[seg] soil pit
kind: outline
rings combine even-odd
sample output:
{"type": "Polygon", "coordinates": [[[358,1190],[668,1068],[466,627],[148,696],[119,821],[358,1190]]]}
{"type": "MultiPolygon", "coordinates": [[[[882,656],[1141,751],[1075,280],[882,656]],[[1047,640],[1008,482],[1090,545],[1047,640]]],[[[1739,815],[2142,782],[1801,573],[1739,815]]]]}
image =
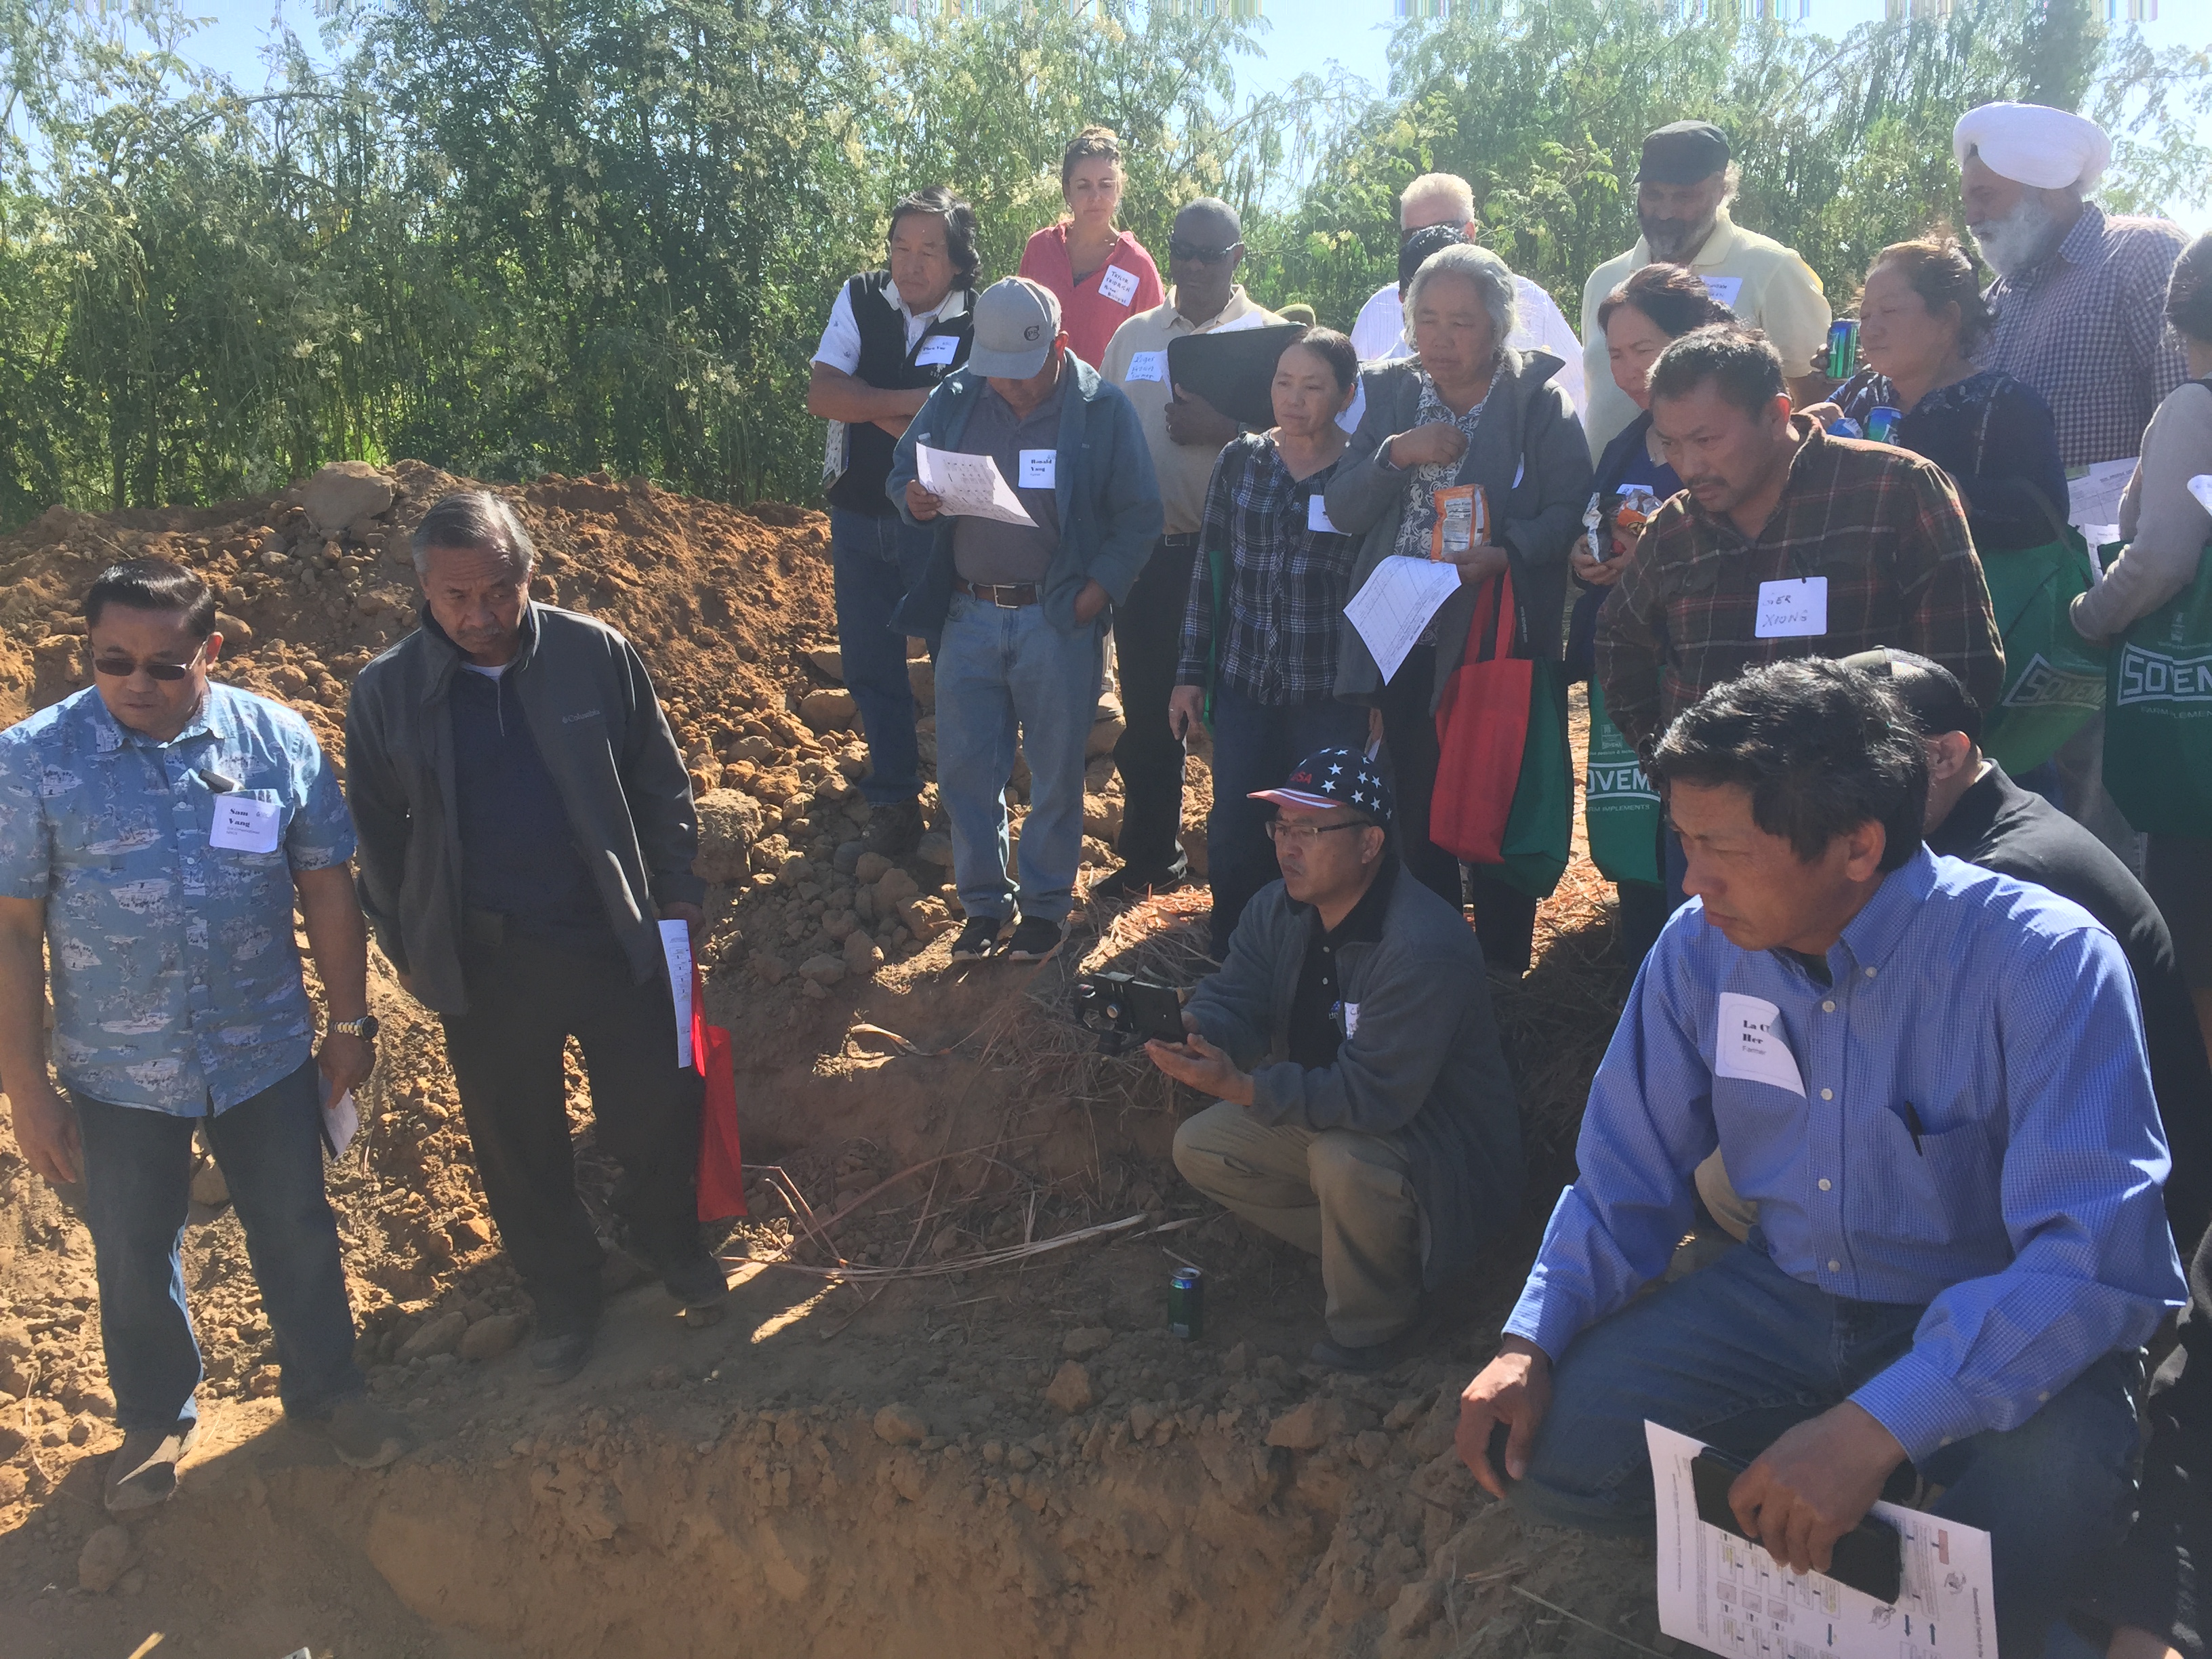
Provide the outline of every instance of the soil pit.
{"type": "MultiPolygon", "coordinates": [[[[1450,1450],[1457,1389],[1488,1352],[1565,1166],[1582,1095],[1624,988],[1607,892],[1581,856],[1540,915],[1537,969],[1498,994],[1538,1164],[1527,1213],[1430,1353],[1381,1379],[1341,1380],[1304,1364],[1321,1324],[1315,1264],[1198,1204],[1164,1158],[1176,1121],[1197,1106],[1136,1057],[1103,1055],[1066,1013],[1073,975],[1104,965],[1195,978],[1203,893],[1084,909],[1060,961],[953,972],[941,845],[893,869],[854,859],[859,753],[830,638],[825,528],[818,514],[767,505],[750,512],[596,478],[544,481],[512,491],[547,558],[539,594],[605,614],[646,651],[702,792],[722,790],[702,863],[714,885],[708,1009],[735,1036],[752,1210],[724,1245],[739,1282],[721,1323],[688,1329],[655,1285],[623,1289],[585,1375],[560,1389],[532,1389],[518,1352],[529,1308],[495,1247],[434,1026],[374,961],[373,1000],[388,1024],[359,1149],[331,1175],[372,1388],[418,1424],[423,1449],[385,1473],[356,1474],[281,1423],[270,1339],[234,1218],[204,1207],[187,1232],[186,1281],[208,1364],[203,1438],[174,1503],[100,1542],[125,1562],[105,1594],[78,1589],[112,1430],[85,1231],[6,1145],[0,1171],[0,1577],[12,1656],[153,1654],[369,1656],[837,1655],[1607,1653],[1654,1642],[1648,1552],[1524,1530],[1479,1492],[1450,1450]],[[1209,1328],[1194,1343],[1165,1334],[1165,1280],[1185,1261],[1206,1270],[1209,1328]],[[1041,1255],[1018,1251],[1090,1228],[1115,1228],[1041,1255]]],[[[404,535],[450,477],[406,462],[381,475],[391,501],[330,532],[305,493],[205,511],[48,518],[0,547],[0,696],[18,716],[82,683],[70,602],[100,562],[143,550],[170,552],[217,580],[233,642],[225,673],[301,708],[339,758],[344,681],[410,623],[404,535]]],[[[571,1097],[586,1197],[601,1216],[613,1171],[595,1152],[580,1071],[571,1097]]],[[[1119,807],[1109,767],[1093,769],[1094,870],[1119,807]]]]}

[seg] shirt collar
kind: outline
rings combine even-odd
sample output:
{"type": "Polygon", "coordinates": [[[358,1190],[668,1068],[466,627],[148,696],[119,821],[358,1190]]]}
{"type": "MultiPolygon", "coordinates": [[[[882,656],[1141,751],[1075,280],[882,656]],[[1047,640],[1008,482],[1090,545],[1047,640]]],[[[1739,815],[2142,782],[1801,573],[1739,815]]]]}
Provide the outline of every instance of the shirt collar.
{"type": "Polygon", "coordinates": [[[1233,284],[1227,303],[1216,315],[1203,324],[1194,324],[1176,308],[1175,291],[1170,290],[1165,307],[1167,312],[1166,331],[1172,333],[1199,334],[1214,331],[1235,321],[1259,308],[1249,298],[1241,284],[1233,284]]]}
{"type": "Polygon", "coordinates": [[[2106,218],[2100,208],[2094,202],[2084,202],[2080,215],[2057,247],[2057,256],[2073,265],[2090,264],[2101,249],[2106,236],[2106,218]]]}
{"type": "Polygon", "coordinates": [[[1383,924],[1397,876],[1398,859],[1386,855],[1368,889],[1335,929],[1316,929],[1319,940],[1333,950],[1350,943],[1379,943],[1382,936],[1383,924]]]}
{"type": "MultiPolygon", "coordinates": [[[[539,635],[538,604],[526,599],[520,625],[520,642],[516,653],[507,665],[511,672],[520,669],[532,659],[539,635]]],[[[437,644],[447,655],[448,671],[457,672],[464,654],[438,623],[425,599],[420,609],[418,624],[422,631],[437,644]]]]}
{"type": "Polygon", "coordinates": [[[1844,929],[1838,945],[1827,953],[1832,974],[1839,983],[1856,966],[1861,969],[1881,968],[1894,952],[1919,908],[1934,889],[1937,878],[1936,857],[1923,843],[1904,866],[1887,873],[1874,895],[1844,929]]]}
{"type": "MultiPolygon", "coordinates": [[[[1708,270],[1723,264],[1735,251],[1739,234],[1724,204],[1717,210],[1714,228],[1688,265],[1694,270],[1708,270]]],[[[1648,241],[1640,234],[1633,252],[1638,266],[1651,262],[1648,241]]]]}
{"type": "Polygon", "coordinates": [[[216,709],[218,701],[218,685],[211,680],[198,709],[177,735],[163,743],[129,729],[118,721],[95,690],[87,691],[86,715],[92,728],[95,752],[103,755],[117,752],[127,745],[159,749],[182,743],[190,738],[215,736],[216,709]]]}

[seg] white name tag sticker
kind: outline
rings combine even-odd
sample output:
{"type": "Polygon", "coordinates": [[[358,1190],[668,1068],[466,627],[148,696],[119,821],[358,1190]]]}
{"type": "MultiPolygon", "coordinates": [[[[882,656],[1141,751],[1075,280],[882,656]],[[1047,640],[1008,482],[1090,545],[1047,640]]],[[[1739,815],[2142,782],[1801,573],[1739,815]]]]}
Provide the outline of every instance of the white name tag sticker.
{"type": "Polygon", "coordinates": [[[1166,380],[1166,353],[1164,349],[1136,352],[1133,356],[1125,378],[1131,382],[1144,380],[1164,383],[1166,380]]]}
{"type": "Polygon", "coordinates": [[[1340,533],[1328,516],[1323,495],[1318,492],[1309,497],[1308,526],[1310,532],[1331,534],[1340,533]]]}
{"type": "Polygon", "coordinates": [[[277,850],[282,817],[276,803],[234,793],[216,796],[214,818],[210,839],[211,847],[253,854],[269,854],[277,850]]]}
{"type": "Polygon", "coordinates": [[[1056,451],[1049,449],[1024,449],[1019,452],[1019,483],[1022,488],[1051,489],[1056,488],[1056,451]]]}
{"type": "Polygon", "coordinates": [[[1779,1008],[1771,1001],[1740,994],[1719,994],[1716,1049],[1716,1072],[1717,1076],[1766,1084],[1805,1097],[1805,1091],[1797,1065],[1779,1030],[1779,1008]]]}
{"type": "Polygon", "coordinates": [[[1705,276],[1702,280],[1712,301],[1732,310],[1736,307],[1743,280],[1741,276],[1705,276]]]}
{"type": "Polygon", "coordinates": [[[954,361],[958,343],[957,335],[939,334],[926,337],[921,343],[915,359],[915,365],[923,367],[948,365],[954,361]]]}
{"type": "Polygon", "coordinates": [[[1826,634],[1828,578],[1814,577],[1790,580],[1761,582],[1759,590],[1755,629],[1756,638],[1817,637],[1826,634]]]}
{"type": "Polygon", "coordinates": [[[1347,1041],[1356,1036],[1359,1021],[1360,1004],[1345,1001],[1342,1006],[1345,1035],[1347,1041]]]}
{"type": "Polygon", "coordinates": [[[1130,305],[1138,290],[1139,280],[1134,274],[1117,265],[1109,264],[1104,270],[1100,278],[1100,292],[1104,298],[1125,307],[1130,305]]]}

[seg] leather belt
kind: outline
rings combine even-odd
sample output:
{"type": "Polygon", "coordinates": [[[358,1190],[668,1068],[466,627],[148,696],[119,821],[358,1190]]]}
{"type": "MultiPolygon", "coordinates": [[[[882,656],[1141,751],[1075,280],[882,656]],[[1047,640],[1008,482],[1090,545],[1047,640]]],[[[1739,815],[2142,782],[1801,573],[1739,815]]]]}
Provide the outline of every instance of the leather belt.
{"type": "Polygon", "coordinates": [[[1172,550],[1194,549],[1200,542],[1200,532],[1182,532],[1163,535],[1159,539],[1159,545],[1172,550]]]}
{"type": "Polygon", "coordinates": [[[980,585],[956,577],[953,585],[955,590],[1006,609],[1017,609],[1040,602],[1040,590],[1036,584],[1016,584],[980,585]]]}

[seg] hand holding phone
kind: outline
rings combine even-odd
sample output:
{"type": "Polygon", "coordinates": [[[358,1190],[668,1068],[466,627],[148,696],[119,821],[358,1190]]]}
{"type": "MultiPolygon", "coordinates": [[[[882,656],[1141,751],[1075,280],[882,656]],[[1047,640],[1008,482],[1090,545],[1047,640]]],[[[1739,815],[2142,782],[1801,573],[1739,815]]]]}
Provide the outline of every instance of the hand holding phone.
{"type": "MultiPolygon", "coordinates": [[[[1867,1468],[1828,1466],[1808,1475],[1803,1463],[1808,1445],[1831,1440],[1837,1431],[1816,1429],[1831,1413],[1789,1431],[1751,1465],[1710,1446],[1692,1462],[1692,1474],[1700,1519],[1761,1546],[1793,1572],[1819,1571],[1888,1605],[1901,1593],[1901,1543],[1894,1528],[1867,1514],[1895,1459],[1874,1477],[1871,1489],[1863,1487],[1867,1468]]],[[[1866,1416],[1861,1407],[1838,1407],[1866,1416]]]]}

